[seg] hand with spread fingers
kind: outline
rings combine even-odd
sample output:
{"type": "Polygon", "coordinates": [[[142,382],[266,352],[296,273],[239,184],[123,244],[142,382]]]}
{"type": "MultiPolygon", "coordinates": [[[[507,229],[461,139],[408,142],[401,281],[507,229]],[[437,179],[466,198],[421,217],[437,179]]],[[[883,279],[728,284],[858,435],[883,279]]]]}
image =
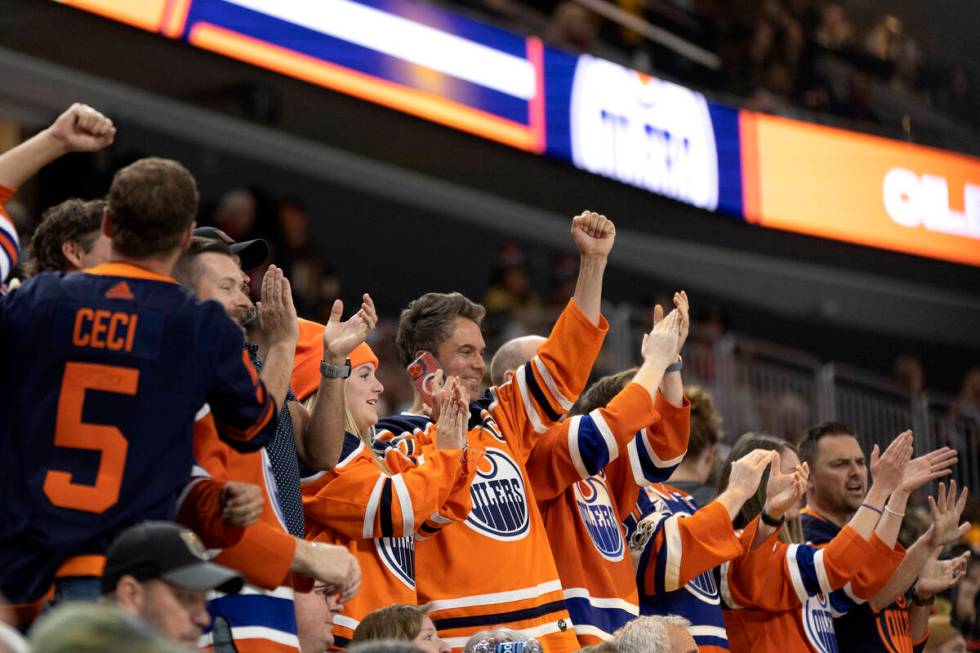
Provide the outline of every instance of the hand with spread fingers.
{"type": "Polygon", "coordinates": [[[870,461],[870,469],[872,476],[872,489],[883,492],[886,496],[898,488],[903,479],[905,467],[910,463],[913,446],[913,439],[911,431],[906,431],[895,438],[886,449],[884,453],[880,453],[879,445],[875,444],[872,451],[870,461]]]}
{"type": "Polygon", "coordinates": [[[934,547],[946,546],[959,540],[971,527],[970,522],[959,523],[960,518],[966,506],[968,495],[968,489],[964,488],[957,498],[957,485],[954,479],[950,484],[948,494],[945,484],[940,481],[936,498],[929,496],[928,500],[932,519],[932,523],[929,544],[934,547]]]}
{"type": "Polygon", "coordinates": [[[767,486],[767,497],[764,509],[765,513],[775,519],[779,519],[799,502],[806,490],[806,483],[809,476],[808,464],[804,462],[796,467],[791,473],[781,473],[779,466],[779,457],[777,453],[772,465],[767,486]]]}
{"type": "Polygon", "coordinates": [[[341,320],[343,313],[343,302],[339,299],[334,302],[329,319],[325,327],[323,337],[325,357],[329,355],[332,361],[342,363],[354,349],[362,343],[376,326],[378,321],[376,310],[372,298],[366,292],[362,297],[362,303],[359,311],[345,321],[341,320]]]}

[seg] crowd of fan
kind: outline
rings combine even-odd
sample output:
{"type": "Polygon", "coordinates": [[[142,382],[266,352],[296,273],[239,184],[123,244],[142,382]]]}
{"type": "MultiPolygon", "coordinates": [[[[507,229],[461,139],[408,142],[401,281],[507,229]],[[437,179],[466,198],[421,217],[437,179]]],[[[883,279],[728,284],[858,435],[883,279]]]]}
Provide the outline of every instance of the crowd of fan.
{"type": "MultiPolygon", "coordinates": [[[[721,463],[719,420],[704,389],[682,385],[683,350],[690,326],[688,296],[681,290],[653,310],[653,324],[639,348],[640,365],[602,378],[585,389],[608,327],[600,311],[604,269],[616,236],[612,220],[588,210],[570,221],[579,261],[556,287],[550,336],[505,338],[487,366],[481,323],[489,311],[520,310],[510,299],[523,284],[505,272],[482,306],[457,293],[429,293],[408,303],[396,327],[395,352],[383,359],[366,344],[378,321],[370,295],[346,321],[339,300],[322,309],[330,272],[313,265],[305,215],[295,201],[279,206],[282,266],[267,265],[269,242],[247,239],[248,197],[227,196],[219,209],[221,228],[195,228],[198,198],[194,177],[177,162],[150,157],[118,170],[105,199],[70,200],[48,210],[31,241],[30,278],[0,296],[0,436],[5,454],[0,479],[0,587],[12,604],[5,620],[30,633],[29,644],[11,626],[0,626],[0,650],[25,651],[318,651],[530,653],[582,650],[625,653],[715,651],[961,651],[980,634],[976,612],[980,568],[963,545],[967,491],[941,482],[958,460],[952,448],[917,453],[910,430],[865,455],[847,424],[817,424],[797,443],[764,434],[744,433],[721,463]],[[408,409],[393,415],[382,408],[382,373],[413,378],[408,409]],[[922,532],[898,543],[910,497],[931,491],[922,532]],[[311,293],[296,292],[314,321],[298,318],[290,280],[301,276],[311,293]]],[[[46,130],[0,156],[0,204],[45,165],[70,151],[97,151],[113,143],[112,121],[86,105],[73,105],[46,130]]],[[[6,278],[19,257],[18,237],[0,211],[0,272],[6,278]]]]}
{"type": "Polygon", "coordinates": [[[882,122],[871,96],[874,82],[945,113],[966,127],[977,128],[977,81],[966,65],[928,60],[916,36],[916,28],[897,15],[858,16],[842,2],[805,0],[743,0],[735,3],[704,0],[639,1],[619,0],[608,4],[667,30],[718,55],[721,69],[715,75],[588,8],[589,3],[572,0],[457,0],[462,4],[518,25],[520,29],[541,35],[546,41],[573,52],[589,53],[630,63],[633,67],[743,98],[751,109],[780,113],[803,109],[868,123],[882,122]]]}

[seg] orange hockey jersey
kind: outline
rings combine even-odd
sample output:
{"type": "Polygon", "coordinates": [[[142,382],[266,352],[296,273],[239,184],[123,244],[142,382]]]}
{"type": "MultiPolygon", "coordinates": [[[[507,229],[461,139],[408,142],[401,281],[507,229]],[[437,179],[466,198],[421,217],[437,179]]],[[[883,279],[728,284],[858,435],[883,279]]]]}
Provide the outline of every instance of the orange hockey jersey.
{"type": "MultiPolygon", "coordinates": [[[[236,452],[219,440],[210,415],[206,414],[195,425],[194,454],[196,465],[192,475],[197,479],[182,498],[179,515],[188,526],[208,533],[219,529],[215,522],[220,522],[220,507],[217,513],[208,513],[213,502],[195,504],[197,493],[205,497],[209,494],[201,489],[210,482],[237,481],[252,483],[262,488],[264,504],[259,521],[246,528],[238,543],[221,551],[214,561],[239,571],[247,581],[246,587],[237,595],[210,594],[208,605],[212,617],[227,620],[236,649],[241,653],[298,653],[299,646],[293,601],[294,586],[307,592],[313,586],[310,579],[293,576],[290,571],[296,548],[296,538],[288,533],[278,500],[270,460],[265,448],[253,453],[243,454],[236,452]]],[[[202,648],[211,646],[213,633],[209,631],[202,636],[200,643],[202,648]]]]}
{"type": "MultiPolygon", "coordinates": [[[[429,607],[440,636],[458,651],[476,631],[495,626],[511,627],[538,639],[549,653],[578,650],[578,646],[563,599],[561,585],[541,516],[524,465],[535,444],[570,408],[583,389],[608,327],[603,318],[599,327],[589,322],[572,300],[560,316],[550,335],[527,364],[521,366],[512,380],[491,390],[481,399],[471,404],[468,438],[469,446],[486,451],[470,489],[474,506],[463,523],[445,529],[417,546],[417,587],[419,602],[429,607]]],[[[396,441],[409,452],[421,450],[432,441],[433,422],[424,416],[402,415],[380,421],[378,438],[396,441]]]]}
{"type": "Polygon", "coordinates": [[[346,646],[361,619],[374,610],[395,603],[414,604],[418,602],[415,589],[415,541],[437,532],[444,526],[465,518],[470,509],[469,485],[475,475],[480,454],[474,450],[432,450],[417,464],[391,446],[385,450],[385,471],[357,436],[347,433],[340,461],[333,470],[303,479],[304,508],[308,539],[347,546],[357,558],[362,572],[362,585],[358,594],[343,606],[343,613],[334,617],[334,633],[337,646],[346,646]]]}
{"type": "Polygon", "coordinates": [[[563,595],[581,646],[586,646],[610,639],[613,633],[640,613],[633,565],[626,549],[621,516],[630,514],[642,487],[667,479],[686,452],[690,429],[690,404],[685,398],[683,407],[672,406],[659,392],[655,401],[643,387],[631,383],[604,407],[558,424],[533,450],[526,467],[543,518],[563,588],[563,595]]]}
{"type": "Polygon", "coordinates": [[[785,544],[774,534],[758,548],[739,559],[723,566],[721,572],[721,587],[725,610],[724,615],[732,652],[784,653],[788,651],[810,651],[814,653],[834,653],[838,651],[833,623],[832,592],[848,586],[848,592],[859,599],[867,599],[883,586],[901,559],[874,534],[868,542],[848,525],[823,548],[803,544],[785,544]]]}

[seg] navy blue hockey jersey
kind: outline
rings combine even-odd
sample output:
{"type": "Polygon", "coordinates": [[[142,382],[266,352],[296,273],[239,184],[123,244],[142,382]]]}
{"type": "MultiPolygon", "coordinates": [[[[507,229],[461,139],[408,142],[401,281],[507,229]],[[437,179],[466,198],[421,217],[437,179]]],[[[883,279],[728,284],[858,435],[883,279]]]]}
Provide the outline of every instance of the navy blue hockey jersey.
{"type": "Polygon", "coordinates": [[[243,333],[216,302],[201,303],[171,279],[128,264],[108,262],[81,274],[44,273],[0,299],[0,387],[6,388],[6,410],[0,422],[4,451],[0,465],[0,591],[17,604],[41,597],[56,575],[101,575],[100,558],[119,531],[146,519],[172,519],[179,490],[186,483],[192,466],[192,431],[195,415],[207,402],[223,438],[239,450],[255,450],[273,436],[276,408],[243,350],[243,333]]]}

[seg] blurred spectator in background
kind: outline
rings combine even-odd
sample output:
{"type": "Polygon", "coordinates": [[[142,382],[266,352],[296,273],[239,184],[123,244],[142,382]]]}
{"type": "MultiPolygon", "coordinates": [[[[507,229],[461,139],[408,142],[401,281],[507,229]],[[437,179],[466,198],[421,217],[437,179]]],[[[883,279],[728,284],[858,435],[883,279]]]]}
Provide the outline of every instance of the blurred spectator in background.
{"type": "Polygon", "coordinates": [[[275,241],[276,259],[292,283],[293,294],[298,313],[324,323],[328,320],[333,303],[340,295],[340,281],[311,239],[309,227],[310,219],[306,208],[300,201],[293,199],[283,199],[278,204],[276,213],[277,237],[275,241]]]}
{"type": "Polygon", "coordinates": [[[111,240],[102,232],[102,223],[107,204],[104,200],[84,200],[73,198],[47,209],[31,240],[30,250],[31,256],[26,265],[26,272],[30,277],[45,271],[69,271],[85,269],[109,260],[111,240]]]}
{"type": "Polygon", "coordinates": [[[491,283],[481,302],[486,309],[487,315],[484,324],[489,336],[506,340],[523,334],[526,330],[519,325],[530,325],[536,322],[541,308],[541,301],[531,288],[523,253],[516,243],[509,241],[502,244],[498,249],[498,256],[491,283]],[[511,327],[512,322],[520,323],[511,327]]]}
{"type": "Polygon", "coordinates": [[[892,370],[892,379],[907,392],[911,395],[919,394],[924,390],[924,372],[921,361],[915,356],[910,354],[903,354],[895,359],[892,370]]]}
{"type": "Polygon", "coordinates": [[[934,616],[929,619],[929,636],[922,653],[966,653],[968,649],[964,637],[957,629],[953,627],[948,616],[934,616]]]}
{"type": "Polygon", "coordinates": [[[566,0],[558,5],[554,11],[545,33],[545,39],[554,46],[576,53],[590,53],[595,49],[601,23],[601,19],[589,10],[570,0],[566,0]]]}
{"type": "Polygon", "coordinates": [[[691,415],[690,436],[687,453],[681,463],[670,477],[670,484],[678,489],[688,493],[703,507],[712,501],[716,494],[715,484],[708,483],[716,464],[718,444],[722,439],[721,418],[715,409],[711,396],[699,386],[687,386],[684,393],[691,403],[691,415]]]}
{"type": "Polygon", "coordinates": [[[975,424],[980,422],[980,367],[974,367],[965,374],[958,396],[954,403],[953,412],[955,420],[971,421],[975,424]]]}
{"type": "Polygon", "coordinates": [[[854,45],[854,29],[845,13],[844,8],[838,3],[833,2],[824,6],[820,12],[820,22],[815,31],[815,41],[822,47],[833,50],[846,50],[854,45]]]}
{"type": "Polygon", "coordinates": [[[258,203],[254,193],[246,189],[235,189],[224,193],[214,213],[213,218],[214,225],[236,241],[247,240],[253,233],[256,227],[258,207],[258,203]]]}
{"type": "Polygon", "coordinates": [[[759,407],[763,418],[763,430],[776,435],[794,444],[798,444],[805,435],[811,423],[810,408],[806,400],[798,394],[792,391],[785,391],[780,394],[760,399],[759,407]]]}
{"type": "Polygon", "coordinates": [[[974,557],[968,561],[966,574],[953,589],[951,623],[962,633],[967,641],[970,650],[977,650],[980,645],[980,626],[977,619],[977,610],[978,590],[980,590],[980,558],[974,557]]]}
{"type": "Polygon", "coordinates": [[[30,641],[33,653],[119,653],[123,651],[130,653],[190,653],[198,649],[181,647],[151,633],[141,624],[115,607],[77,602],[63,605],[49,612],[36,622],[30,633],[30,641]]]}
{"type": "Polygon", "coordinates": [[[887,61],[897,61],[901,54],[902,44],[904,38],[902,21],[897,17],[889,14],[881,17],[869,32],[865,40],[865,47],[869,54],[879,59],[887,61]]]}

